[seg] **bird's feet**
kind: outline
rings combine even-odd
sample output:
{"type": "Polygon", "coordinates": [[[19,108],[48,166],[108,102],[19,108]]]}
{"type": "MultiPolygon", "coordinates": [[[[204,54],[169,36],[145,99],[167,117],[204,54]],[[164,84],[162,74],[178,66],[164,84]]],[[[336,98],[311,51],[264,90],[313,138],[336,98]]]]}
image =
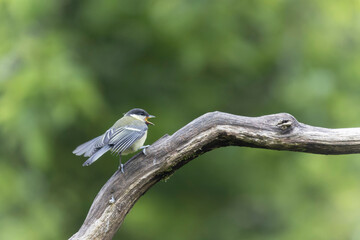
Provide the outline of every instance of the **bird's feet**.
{"type": "Polygon", "coordinates": [[[119,168],[118,166],[118,170],[120,170],[123,174],[124,172],[124,165],[120,163],[119,168]]]}
{"type": "Polygon", "coordinates": [[[147,155],[146,151],[146,147],[147,148],[151,145],[146,145],[139,148],[144,150],[141,151],[143,152],[145,156],[147,155]]]}

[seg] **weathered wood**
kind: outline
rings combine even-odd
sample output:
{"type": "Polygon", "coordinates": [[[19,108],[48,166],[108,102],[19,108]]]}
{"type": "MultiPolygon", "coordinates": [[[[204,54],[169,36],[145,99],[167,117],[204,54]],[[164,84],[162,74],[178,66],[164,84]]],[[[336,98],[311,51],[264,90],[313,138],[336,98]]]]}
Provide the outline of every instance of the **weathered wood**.
{"type": "Polygon", "coordinates": [[[219,112],[212,112],[203,115],[188,124],[170,136],[166,135],[150,146],[146,151],[147,155],[139,153],[127,162],[124,167],[125,173],[117,172],[110,178],[97,195],[81,228],[69,239],[73,240],[84,239],[111,239],[120,227],[125,217],[135,203],[149,188],[160,180],[166,177],[188,162],[200,155],[215,148],[232,145],[279,150],[283,150],[323,154],[343,154],[360,153],[360,128],[330,129],[315,127],[300,123],[290,114],[282,113],[258,117],[245,117],[219,112]]]}

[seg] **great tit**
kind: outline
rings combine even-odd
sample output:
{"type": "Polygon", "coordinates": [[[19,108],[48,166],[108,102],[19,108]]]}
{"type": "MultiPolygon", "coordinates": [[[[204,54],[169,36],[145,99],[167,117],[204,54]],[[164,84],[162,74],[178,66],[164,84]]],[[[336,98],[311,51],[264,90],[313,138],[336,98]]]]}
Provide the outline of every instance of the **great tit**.
{"type": "Polygon", "coordinates": [[[146,140],[148,127],[148,124],[155,125],[147,120],[156,117],[148,114],[145,110],[139,108],[135,108],[127,112],[122,118],[121,118],[109,129],[102,135],[95,138],[77,147],[73,152],[75,154],[79,156],[83,155],[90,158],[82,166],[88,166],[94,162],[104,154],[109,151],[120,156],[119,163],[119,168],[123,173],[123,165],[121,162],[121,155],[124,155],[135,152],[141,148],[146,148],[142,146],[146,140]]]}

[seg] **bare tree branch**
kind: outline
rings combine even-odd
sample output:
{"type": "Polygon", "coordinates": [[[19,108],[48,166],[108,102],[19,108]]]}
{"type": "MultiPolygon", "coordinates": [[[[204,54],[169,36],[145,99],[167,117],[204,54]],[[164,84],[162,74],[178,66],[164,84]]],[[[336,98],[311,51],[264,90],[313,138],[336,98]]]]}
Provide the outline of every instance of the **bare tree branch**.
{"type": "Polygon", "coordinates": [[[163,178],[169,175],[188,162],[200,155],[213,149],[225,146],[241,146],[312,153],[319,154],[351,154],[360,152],[360,128],[330,129],[315,127],[300,123],[290,114],[282,113],[258,117],[246,117],[218,112],[212,112],[203,115],[186,125],[171,136],[165,135],[149,147],[146,151],[147,155],[140,153],[135,156],[125,164],[125,173],[116,172],[102,188],[96,197],[82,226],[70,239],[74,240],[83,239],[111,239],[120,227],[125,217],[137,200],[153,185],[163,178]]]}

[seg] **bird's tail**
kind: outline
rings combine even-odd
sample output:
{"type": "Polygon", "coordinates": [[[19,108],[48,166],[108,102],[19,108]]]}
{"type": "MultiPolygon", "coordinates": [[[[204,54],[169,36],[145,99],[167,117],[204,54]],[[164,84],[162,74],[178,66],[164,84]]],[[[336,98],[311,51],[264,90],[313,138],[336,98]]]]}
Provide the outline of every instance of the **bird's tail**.
{"type": "Polygon", "coordinates": [[[100,136],[95,138],[87,142],[82,144],[76,148],[73,152],[74,154],[79,156],[84,154],[85,157],[89,157],[94,153],[96,148],[101,147],[101,146],[99,143],[101,140],[103,136],[102,135],[100,136]]]}
{"type": "Polygon", "coordinates": [[[88,166],[92,164],[94,162],[104,154],[108,151],[110,150],[110,146],[106,145],[100,149],[90,157],[87,161],[83,163],[83,166],[88,166]]]}

